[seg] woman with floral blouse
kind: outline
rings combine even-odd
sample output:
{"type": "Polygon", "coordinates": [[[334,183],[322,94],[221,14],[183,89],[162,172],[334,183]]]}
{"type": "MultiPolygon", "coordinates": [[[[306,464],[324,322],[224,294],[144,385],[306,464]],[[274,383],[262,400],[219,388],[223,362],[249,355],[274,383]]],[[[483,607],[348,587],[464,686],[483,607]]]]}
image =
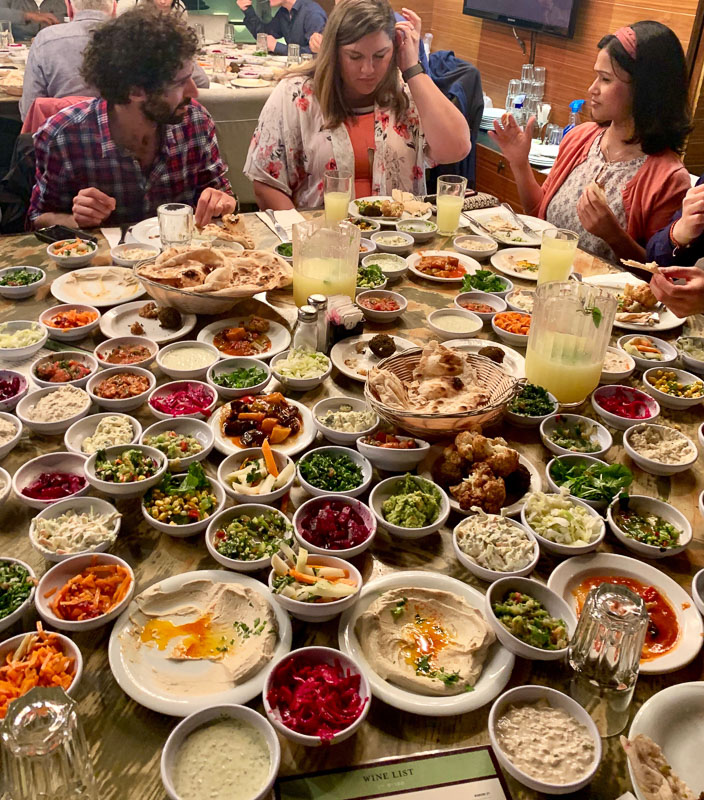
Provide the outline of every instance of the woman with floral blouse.
{"type": "Polygon", "coordinates": [[[395,188],[421,195],[425,190],[425,164],[457,162],[467,155],[471,146],[469,129],[462,112],[445,97],[419,65],[420,18],[413,12],[403,8],[404,21],[396,23],[393,10],[386,0],[342,0],[329,16],[319,55],[313,63],[281,80],[262,110],[243,171],[253,182],[259,206],[264,209],[312,208],[323,205],[323,173],[331,168],[353,173],[355,196],[388,195],[395,188]]]}

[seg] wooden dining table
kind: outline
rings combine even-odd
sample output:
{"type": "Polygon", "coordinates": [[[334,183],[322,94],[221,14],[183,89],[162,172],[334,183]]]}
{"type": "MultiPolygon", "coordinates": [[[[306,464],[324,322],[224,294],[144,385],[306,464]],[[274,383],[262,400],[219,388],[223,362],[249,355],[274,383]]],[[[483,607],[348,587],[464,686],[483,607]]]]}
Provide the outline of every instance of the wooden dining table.
{"type": "MultiPolygon", "coordinates": [[[[74,697],[88,740],[101,800],[162,800],[166,796],[160,778],[159,761],[163,745],[178,719],[153,712],[130,699],[116,683],[107,660],[110,624],[93,632],[73,636],[85,659],[83,677],[74,697]]],[[[419,716],[401,711],[374,698],[368,716],[357,735],[338,746],[305,749],[280,736],[282,751],[280,775],[302,774],[325,768],[362,764],[383,757],[488,744],[487,720],[490,704],[470,713],[447,717],[419,716]]],[[[134,567],[138,592],[161,579],[184,572],[218,567],[207,551],[201,534],[182,540],[158,532],[143,520],[138,500],[116,500],[124,521],[113,551],[134,567]]],[[[628,465],[636,475],[631,491],[662,498],[675,505],[694,526],[694,541],[683,553],[657,562],[657,566],[690,593],[692,575],[704,566],[704,531],[697,507],[698,494],[704,489],[704,471],[701,458],[690,470],[670,478],[656,477],[640,471],[623,451],[621,432],[614,432],[614,444],[606,460],[628,465]]],[[[485,591],[487,586],[465,570],[453,554],[451,531],[461,518],[453,514],[439,533],[417,540],[394,539],[381,528],[371,548],[354,560],[366,583],[382,575],[412,568],[442,573],[485,591]]],[[[0,299],[0,322],[15,319],[36,320],[40,312],[58,302],[51,296],[51,281],[63,272],[46,256],[45,246],[30,233],[0,238],[0,266],[35,265],[47,270],[49,280],[34,297],[16,302],[0,299]]],[[[451,306],[458,287],[434,283],[409,275],[393,287],[408,299],[408,310],[394,325],[365,325],[365,331],[397,333],[422,345],[433,337],[425,321],[430,310],[451,306]]],[[[30,544],[27,527],[36,513],[12,496],[0,510],[0,554],[26,560],[40,576],[49,566],[30,544]]],[[[612,799],[631,788],[624,754],[616,736],[603,741],[603,760],[591,785],[573,796],[612,799]]],[[[528,661],[517,657],[508,688],[534,682],[569,692],[569,668],[565,663],[528,661]]],[[[632,705],[633,713],[649,698],[666,686],[704,678],[704,658],[701,651],[691,664],[671,674],[639,676],[632,705]]],[[[543,473],[551,454],[544,448],[535,429],[518,429],[504,422],[493,428],[543,473]]],[[[10,474],[36,455],[65,449],[62,436],[44,437],[25,431],[18,445],[1,463],[10,474]]],[[[293,620],[293,647],[317,644],[337,647],[338,620],[312,625],[293,620]]],[[[320,388],[293,397],[311,406],[323,397],[336,395],[363,396],[363,385],[334,371],[320,388]]],[[[662,421],[680,429],[696,441],[696,430],[704,420],[704,406],[698,405],[689,411],[662,411],[662,421]]],[[[259,249],[272,249],[279,240],[255,215],[246,215],[247,225],[259,249]]],[[[573,268],[584,276],[616,271],[614,267],[579,251],[573,268]]],[[[271,306],[290,322],[296,313],[289,290],[270,294],[271,306]]],[[[533,577],[545,582],[559,560],[543,552],[533,577]]],[[[34,611],[2,635],[2,639],[32,629],[37,618],[34,611]]],[[[535,798],[541,796],[506,776],[513,798],[535,798]]],[[[609,534],[598,550],[634,556],[609,534]]],[[[97,331],[76,345],[90,352],[104,337],[97,331]]],[[[222,457],[213,451],[204,464],[212,477],[222,457]]],[[[155,422],[145,405],[134,414],[144,426],[155,422]]],[[[425,248],[452,249],[450,238],[438,237],[425,248]]],[[[95,263],[111,263],[103,237],[95,263]]],[[[304,498],[301,488],[292,491],[292,506],[298,506],[304,498]]],[[[701,332],[701,319],[688,319],[686,327],[701,332]]],[[[200,317],[191,338],[213,318],[200,317]]],[[[261,698],[257,697],[249,705],[263,713],[261,698]]],[[[485,328],[478,336],[492,341],[493,333],[485,328]]],[[[677,330],[662,335],[671,340],[683,332],[677,330]]],[[[580,413],[594,416],[588,402],[580,413]]],[[[636,385],[641,381],[636,373],[629,382],[636,385]]],[[[530,287],[530,282],[517,280],[516,285],[530,287]]]]}

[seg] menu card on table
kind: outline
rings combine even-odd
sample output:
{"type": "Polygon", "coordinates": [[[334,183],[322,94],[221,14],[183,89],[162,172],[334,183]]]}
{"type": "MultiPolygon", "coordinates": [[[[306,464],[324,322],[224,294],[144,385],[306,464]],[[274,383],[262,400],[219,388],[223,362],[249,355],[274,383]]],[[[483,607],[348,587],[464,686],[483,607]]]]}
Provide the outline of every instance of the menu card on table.
{"type": "Polygon", "coordinates": [[[481,746],[451,751],[444,750],[379,760],[365,764],[281,778],[275,784],[275,800],[371,800],[375,798],[402,798],[406,800],[512,800],[491,747],[481,746]]]}

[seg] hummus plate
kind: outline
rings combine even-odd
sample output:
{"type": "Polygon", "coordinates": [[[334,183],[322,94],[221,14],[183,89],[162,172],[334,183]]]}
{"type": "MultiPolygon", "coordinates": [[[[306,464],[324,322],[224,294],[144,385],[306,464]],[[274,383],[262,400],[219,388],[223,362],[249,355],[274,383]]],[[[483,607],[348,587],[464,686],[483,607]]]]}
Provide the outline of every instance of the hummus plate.
{"type": "Polygon", "coordinates": [[[135,276],[131,269],[113,266],[89,267],[65,273],[54,279],[51,285],[51,293],[60,302],[70,304],[87,304],[97,308],[104,308],[134,300],[144,295],[146,290],[135,276]]]}
{"type": "Polygon", "coordinates": [[[292,636],[289,616],[277,604],[264,584],[246,576],[223,570],[202,570],[173,576],[153,585],[135,597],[117,621],[111,634],[108,651],[110,667],[119,686],[136,702],[159,713],[182,717],[212,705],[247,703],[262,691],[269,666],[290,651],[292,636]],[[236,632],[227,643],[218,628],[218,618],[236,632]],[[211,625],[202,630],[207,609],[211,625]],[[246,614],[257,614],[247,625],[246,614]],[[257,635],[258,626],[266,624],[257,635]],[[233,619],[241,626],[232,625],[233,619]]]}
{"type": "MultiPolygon", "coordinates": [[[[357,381],[366,382],[369,371],[382,360],[370,351],[368,347],[364,347],[361,354],[357,349],[357,344],[361,345],[370,341],[377,333],[367,333],[359,336],[342,339],[333,346],[330,352],[330,358],[334,366],[345,376],[357,381]]],[[[402,337],[391,335],[397,347],[396,354],[406,349],[418,347],[416,343],[402,337]]]]}
{"type": "Polygon", "coordinates": [[[123,304],[106,312],[100,319],[100,329],[104,336],[111,338],[127,336],[132,336],[130,328],[137,321],[145,330],[144,336],[159,344],[165,344],[176,340],[189,333],[195,326],[198,318],[193,314],[182,314],[182,326],[178,329],[168,329],[161,326],[157,320],[140,317],[139,312],[147,304],[146,300],[123,304]]]}
{"type": "Polygon", "coordinates": [[[476,589],[446,575],[418,570],[401,572],[376,579],[363,587],[358,602],[341,617],[338,635],[340,649],[360,663],[371,685],[373,694],[390,705],[401,710],[426,716],[449,716],[468,712],[484,706],[497,696],[507,684],[513,668],[515,657],[496,641],[490,645],[479,677],[472,691],[463,691],[457,694],[438,696],[417,693],[382,678],[366,657],[356,632],[357,622],[381,595],[392,590],[407,589],[410,596],[414,590],[434,592],[449,592],[483,613],[484,595],[476,589]]]}

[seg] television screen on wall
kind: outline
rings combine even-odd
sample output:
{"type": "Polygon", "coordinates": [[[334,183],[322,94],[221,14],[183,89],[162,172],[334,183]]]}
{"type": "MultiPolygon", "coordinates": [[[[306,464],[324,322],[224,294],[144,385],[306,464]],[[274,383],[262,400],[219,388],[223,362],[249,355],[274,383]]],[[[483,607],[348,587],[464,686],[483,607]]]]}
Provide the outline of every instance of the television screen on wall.
{"type": "Polygon", "coordinates": [[[577,10],[580,0],[463,0],[463,13],[519,27],[571,38],[573,36],[577,10]]]}

